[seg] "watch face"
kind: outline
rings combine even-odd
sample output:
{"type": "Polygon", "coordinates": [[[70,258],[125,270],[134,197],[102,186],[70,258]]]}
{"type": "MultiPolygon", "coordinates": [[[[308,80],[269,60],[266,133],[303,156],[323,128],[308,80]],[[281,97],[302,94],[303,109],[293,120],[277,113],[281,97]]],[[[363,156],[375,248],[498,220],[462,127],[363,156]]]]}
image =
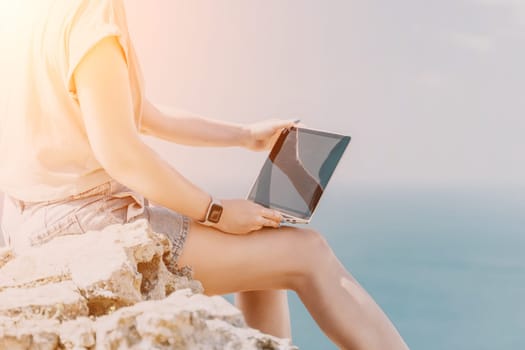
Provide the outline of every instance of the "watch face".
{"type": "Polygon", "coordinates": [[[221,216],[222,212],[223,209],[221,205],[217,204],[213,204],[211,208],[210,213],[208,219],[208,221],[215,223],[217,223],[219,220],[221,216]]]}

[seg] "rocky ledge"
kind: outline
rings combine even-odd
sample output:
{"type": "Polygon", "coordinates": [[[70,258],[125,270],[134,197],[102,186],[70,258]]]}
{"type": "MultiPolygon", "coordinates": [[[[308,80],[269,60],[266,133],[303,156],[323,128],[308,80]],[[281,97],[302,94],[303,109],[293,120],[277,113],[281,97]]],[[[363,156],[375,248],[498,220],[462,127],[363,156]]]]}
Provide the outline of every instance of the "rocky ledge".
{"type": "Polygon", "coordinates": [[[171,243],[164,235],[153,232],[145,219],[123,225],[111,225],[102,230],[79,235],[62,236],[22,254],[14,256],[8,249],[0,248],[0,349],[204,349],[298,349],[287,339],[277,338],[247,327],[241,312],[221,296],[206,296],[199,281],[192,279],[191,269],[187,267],[178,268],[171,258],[171,243]]]}

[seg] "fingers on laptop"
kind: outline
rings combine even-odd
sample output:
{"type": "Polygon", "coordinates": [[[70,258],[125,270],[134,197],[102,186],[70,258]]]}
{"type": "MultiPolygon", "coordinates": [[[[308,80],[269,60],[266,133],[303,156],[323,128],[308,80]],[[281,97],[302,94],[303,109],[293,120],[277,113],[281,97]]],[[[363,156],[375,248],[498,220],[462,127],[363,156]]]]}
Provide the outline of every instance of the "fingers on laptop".
{"type": "Polygon", "coordinates": [[[263,217],[270,220],[280,224],[280,223],[282,219],[282,215],[278,212],[274,210],[266,208],[263,207],[262,214],[263,217]]]}
{"type": "Polygon", "coordinates": [[[265,217],[260,217],[259,220],[259,222],[262,227],[274,227],[276,228],[280,226],[280,222],[277,222],[271,219],[269,219],[265,217]]]}

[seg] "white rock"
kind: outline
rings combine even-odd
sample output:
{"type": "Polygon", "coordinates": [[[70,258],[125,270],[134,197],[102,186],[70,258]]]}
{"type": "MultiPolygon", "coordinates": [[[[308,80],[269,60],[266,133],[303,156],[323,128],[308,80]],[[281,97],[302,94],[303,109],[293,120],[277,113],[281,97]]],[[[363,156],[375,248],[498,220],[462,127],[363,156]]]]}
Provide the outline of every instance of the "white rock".
{"type": "Polygon", "coordinates": [[[4,289],[0,294],[0,316],[39,319],[37,318],[51,319],[55,318],[60,319],[69,319],[89,314],[86,300],[82,297],[74,284],[70,281],[63,282],[47,284],[31,288],[12,288],[4,289]]]}
{"type": "Polygon", "coordinates": [[[179,269],[171,258],[171,243],[165,236],[152,232],[145,218],[129,224],[108,226],[103,230],[79,235],[61,236],[45,244],[15,256],[7,249],[0,250],[0,349],[222,349],[296,349],[289,340],[276,338],[247,327],[241,312],[221,296],[206,297],[199,281],[193,280],[190,267],[179,269]]]}

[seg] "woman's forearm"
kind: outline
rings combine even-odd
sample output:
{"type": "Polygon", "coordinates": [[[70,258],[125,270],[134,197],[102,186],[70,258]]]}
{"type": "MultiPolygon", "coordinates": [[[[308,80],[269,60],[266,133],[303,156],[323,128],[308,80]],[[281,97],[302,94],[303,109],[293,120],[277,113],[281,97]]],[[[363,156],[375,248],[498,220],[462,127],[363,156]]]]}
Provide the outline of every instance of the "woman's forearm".
{"type": "Polygon", "coordinates": [[[151,201],[197,220],[203,220],[210,201],[210,195],[192,183],[160,157],[155,151],[139,140],[128,143],[126,152],[107,157],[102,164],[110,176],[129,188],[138,192],[151,201]]]}
{"type": "Polygon", "coordinates": [[[142,133],[175,143],[193,146],[222,147],[243,146],[248,136],[248,130],[242,124],[211,119],[193,113],[182,111],[166,111],[162,110],[148,102],[144,108],[141,131],[142,133]]]}

